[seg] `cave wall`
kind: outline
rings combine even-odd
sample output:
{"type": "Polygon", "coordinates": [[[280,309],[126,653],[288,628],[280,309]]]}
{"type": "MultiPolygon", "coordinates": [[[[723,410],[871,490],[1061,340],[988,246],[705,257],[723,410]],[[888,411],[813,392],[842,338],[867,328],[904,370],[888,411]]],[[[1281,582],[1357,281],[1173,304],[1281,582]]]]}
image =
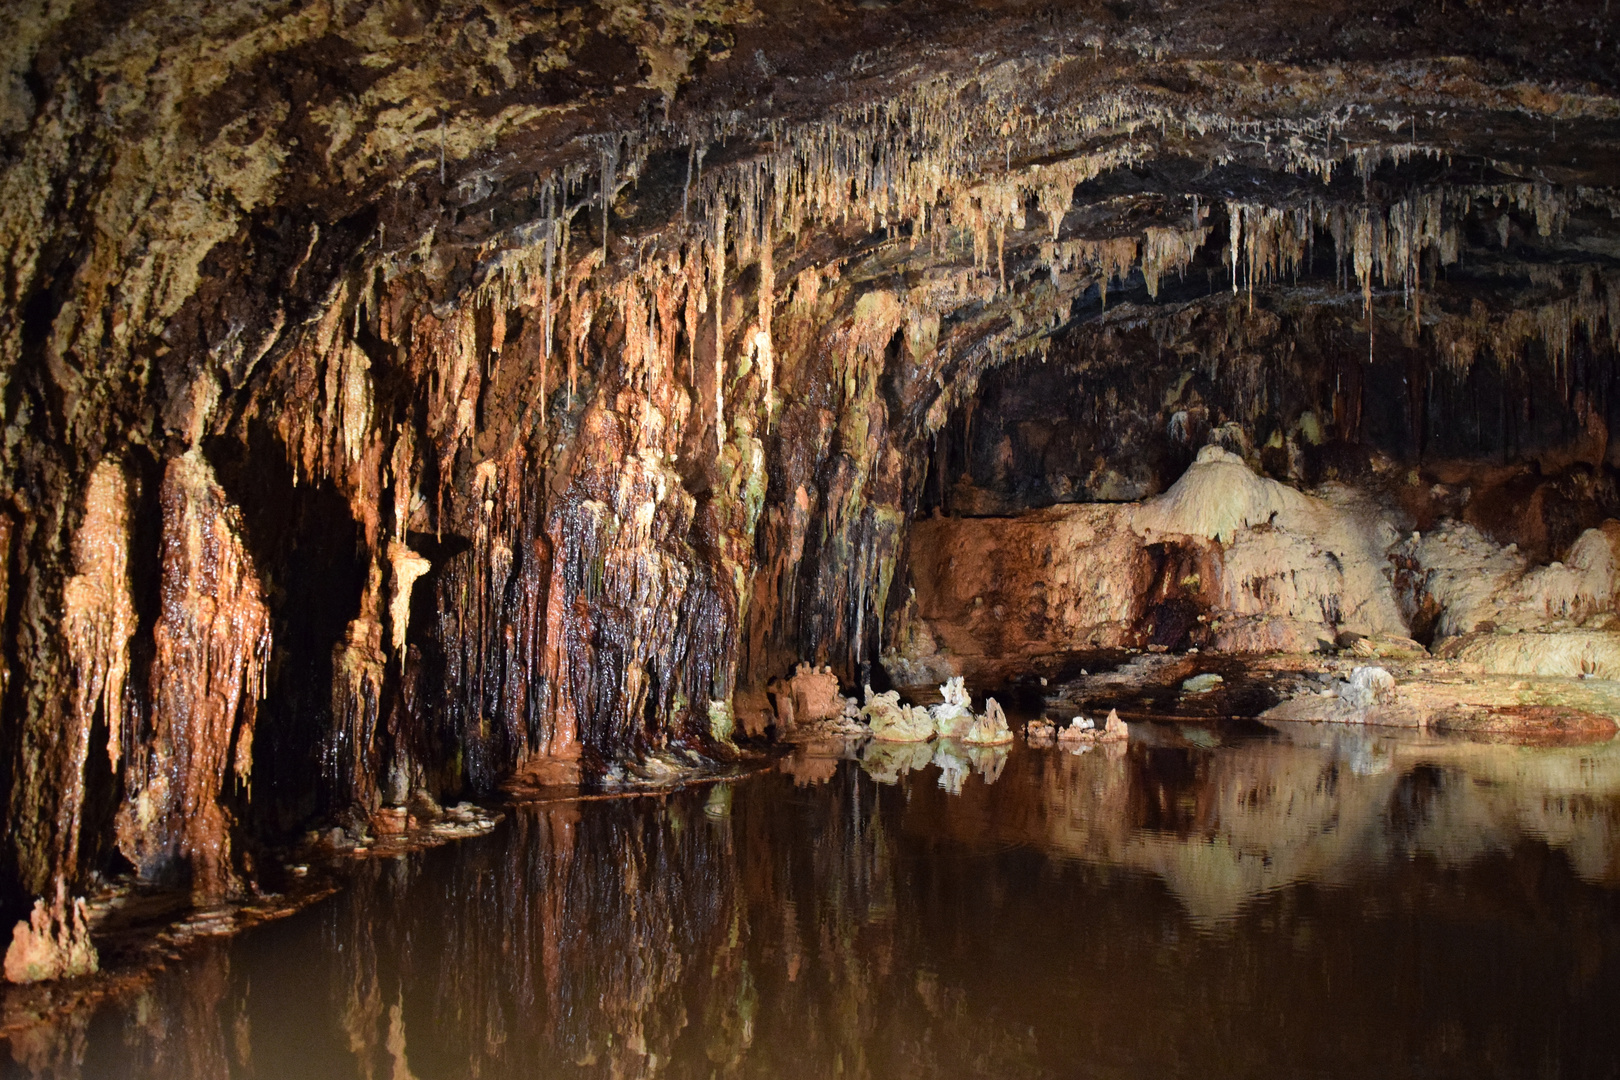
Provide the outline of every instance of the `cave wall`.
{"type": "MultiPolygon", "coordinates": [[[[1264,463],[1274,430],[1319,473],[1343,445],[1411,461],[1508,457],[1511,483],[1554,483],[1584,462],[1584,507],[1608,505],[1611,360],[1619,328],[1615,66],[1601,4],[1530,10],[1203,5],[604,3],[540,8],[382,1],[331,5],[27,5],[6,49],[0,235],[7,270],[0,312],[0,597],[5,609],[3,706],[12,901],[128,865],[212,899],[243,889],[259,846],[333,815],[353,823],[412,794],[488,794],[511,771],[541,758],[601,771],[673,749],[725,757],[739,713],[762,707],[765,681],[808,659],[857,684],[905,626],[909,523],[918,512],[1004,510],[1163,488],[1196,449],[1199,427],[1240,420],[1264,463]],[[1017,425],[1039,405],[1073,420],[1055,439],[1017,425]],[[1125,487],[1085,466],[1100,456],[1125,487]]],[[[1542,515],[1549,550],[1571,528],[1542,515]]]]}
{"type": "MultiPolygon", "coordinates": [[[[1616,470],[1620,452],[1610,437],[1620,416],[1612,341],[1575,334],[1563,356],[1552,356],[1542,341],[1523,348],[1501,343],[1466,364],[1456,363],[1442,323],[1415,328],[1412,308],[1387,310],[1369,342],[1361,313],[1284,295],[1253,300],[1216,291],[1167,318],[1125,317],[1068,335],[1050,353],[995,369],[935,435],[920,510],[958,516],[1005,515],[1065,503],[1138,501],[1159,494],[1181,476],[1204,444],[1217,443],[1244,456],[1262,475],[1308,488],[1332,481],[1356,484],[1400,507],[1412,527],[1425,530],[1449,516],[1469,523],[1541,560],[1560,558],[1581,532],[1620,512],[1616,470]]],[[[1467,288],[1451,282],[1422,299],[1432,312],[1448,302],[1467,314],[1474,305],[1467,288]]]]}

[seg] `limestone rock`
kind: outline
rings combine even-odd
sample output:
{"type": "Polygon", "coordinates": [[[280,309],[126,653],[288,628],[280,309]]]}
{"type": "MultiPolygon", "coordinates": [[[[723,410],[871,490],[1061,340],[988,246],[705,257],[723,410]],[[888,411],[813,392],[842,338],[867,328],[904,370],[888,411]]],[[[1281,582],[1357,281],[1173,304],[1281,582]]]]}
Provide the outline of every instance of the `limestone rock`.
{"type": "Polygon", "coordinates": [[[86,902],[81,898],[68,899],[63,886],[59,881],[54,902],[48,906],[44,899],[37,899],[29,918],[15,925],[11,942],[4,959],[4,975],[11,983],[30,983],[92,974],[99,970],[99,955],[90,939],[86,902]]]}
{"type": "Polygon", "coordinates": [[[970,744],[987,745],[1004,745],[1013,742],[1013,734],[1007,722],[1003,709],[994,698],[987,698],[984,715],[975,718],[962,737],[963,741],[970,744]]]}
{"type": "Polygon", "coordinates": [[[1395,678],[1384,667],[1356,667],[1348,680],[1336,686],[1335,691],[1348,708],[1365,711],[1376,705],[1389,705],[1395,701],[1398,693],[1395,678]]]}
{"type": "Polygon", "coordinates": [[[791,681],[794,721],[800,724],[812,723],[841,716],[844,708],[844,699],[841,694],[838,678],[828,665],[818,669],[807,663],[800,663],[791,681]]]}
{"type": "Polygon", "coordinates": [[[1609,630],[1573,629],[1550,629],[1512,633],[1495,632],[1463,634],[1448,639],[1437,647],[1437,654],[1443,658],[1456,660],[1471,669],[1490,674],[1574,677],[1586,676],[1607,679],[1620,679],[1620,632],[1609,630]]]}
{"type": "Polygon", "coordinates": [[[909,743],[926,741],[934,735],[933,724],[926,710],[919,707],[901,705],[898,691],[888,691],[880,694],[874,693],[869,685],[865,689],[866,703],[862,711],[863,718],[870,727],[874,739],[883,742],[909,743]]]}

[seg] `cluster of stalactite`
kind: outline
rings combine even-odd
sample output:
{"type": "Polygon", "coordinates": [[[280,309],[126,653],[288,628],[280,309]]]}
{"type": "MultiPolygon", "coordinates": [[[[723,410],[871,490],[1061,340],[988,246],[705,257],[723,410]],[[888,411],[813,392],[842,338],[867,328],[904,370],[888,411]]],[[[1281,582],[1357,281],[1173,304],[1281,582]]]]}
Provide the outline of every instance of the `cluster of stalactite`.
{"type": "MultiPolygon", "coordinates": [[[[685,224],[643,235],[613,236],[608,209],[636,162],[620,142],[602,151],[598,174],[560,175],[535,185],[543,212],[518,245],[488,256],[484,277],[449,310],[419,302],[435,288],[422,269],[386,259],[346,278],[222,437],[259,422],[272,427],[301,484],[331,484],[348,503],[368,566],[357,610],[333,653],[333,725],[324,748],[333,795],[372,807],[413,787],[484,790],[529,756],[586,757],[597,767],[674,744],[716,751],[712,718],[802,657],[831,664],[851,683],[881,646],[906,523],[925,477],[912,454],[993,364],[1036,348],[1052,327],[1029,318],[1041,298],[1010,284],[1005,241],[1027,199],[1051,207],[1052,234],[1062,236],[1060,202],[1019,174],[1000,212],[986,219],[984,185],[931,189],[934,241],[901,234],[854,260],[817,251],[825,224],[872,208],[896,189],[856,172],[875,158],[868,144],[848,150],[829,138],[829,148],[793,138],[793,153],[703,175],[695,152],[682,196],[685,224]],[[897,290],[883,271],[904,258],[923,283],[897,290]],[[599,241],[584,234],[580,215],[600,217],[599,241]],[[1002,237],[990,261],[983,228],[1002,237]],[[884,381],[901,383],[899,409],[884,381]]],[[[1384,208],[1311,206],[1292,212],[1228,204],[1231,241],[1220,254],[1248,292],[1302,266],[1314,236],[1332,240],[1345,285],[1371,297],[1371,279],[1414,293],[1436,268],[1457,261],[1457,231],[1475,205],[1506,200],[1551,232],[1558,194],[1526,188],[1438,193],[1384,208]]],[[[1150,228],[1140,239],[1034,241],[1026,273],[1040,285],[1070,277],[1046,299],[1061,321],[1076,298],[1138,273],[1152,298],[1164,276],[1187,270],[1213,231],[1195,205],[1190,229],[1150,228]]],[[[1548,356],[1562,355],[1576,326],[1605,344],[1616,326],[1614,282],[1590,267],[1549,306],[1565,315],[1476,313],[1429,325],[1436,340],[1455,341],[1463,324],[1506,356],[1520,356],[1535,326],[1548,356]]],[[[1067,194],[1102,166],[1085,161],[1054,182],[1067,194]]]]}
{"type": "Polygon", "coordinates": [[[233,889],[228,816],[220,801],[232,777],[244,786],[251,775],[254,719],[272,646],[270,623],[253,560],[243,545],[239,520],[204,459],[194,450],[167,463],[155,507],[163,529],[157,572],[158,608],[145,636],[147,686],[132,685],[130,648],[138,626],[130,589],[130,485],[120,465],[106,460],[93,472],[74,546],[75,574],[64,584],[64,624],[75,690],[51,710],[58,727],[37,760],[49,766],[24,775],[13,796],[15,806],[56,805],[55,818],[27,821],[41,833],[25,841],[51,852],[50,866],[76,865],[86,790],[93,742],[104,745],[108,766],[124,778],[116,833],[119,850],[135,865],[156,872],[179,856],[195,871],[194,887],[203,895],[220,896],[233,889]]]}

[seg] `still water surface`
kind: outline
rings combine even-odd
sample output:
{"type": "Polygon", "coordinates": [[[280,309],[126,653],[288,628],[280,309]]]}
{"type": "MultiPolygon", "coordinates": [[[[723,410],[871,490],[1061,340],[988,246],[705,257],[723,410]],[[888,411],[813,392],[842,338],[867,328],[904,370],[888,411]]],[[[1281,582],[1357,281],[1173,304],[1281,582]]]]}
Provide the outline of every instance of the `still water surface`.
{"type": "Polygon", "coordinates": [[[859,762],[803,751],[766,775],[655,797],[518,809],[490,836],[403,858],[358,864],[345,891],[297,915],[192,953],[138,997],[108,1004],[16,1046],[6,1075],[181,1078],[834,1077],[1591,1077],[1620,1075],[1620,746],[1536,749],[1300,726],[1189,729],[1133,724],[1131,744],[1074,755],[1058,749],[897,748],[859,762]]]}

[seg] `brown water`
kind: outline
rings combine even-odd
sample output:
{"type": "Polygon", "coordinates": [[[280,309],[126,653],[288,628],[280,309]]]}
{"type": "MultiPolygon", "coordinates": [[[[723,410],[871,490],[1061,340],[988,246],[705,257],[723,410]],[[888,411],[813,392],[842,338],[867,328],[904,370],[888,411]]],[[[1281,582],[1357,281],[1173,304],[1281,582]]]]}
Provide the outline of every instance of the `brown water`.
{"type": "Polygon", "coordinates": [[[213,944],[166,971],[148,991],[22,1041],[6,1074],[76,1077],[455,1078],[660,1076],[895,1077],[1616,1076],[1620,1066],[1620,746],[1529,749],[1311,728],[1133,726],[1131,745],[1077,755],[1016,745],[1008,754],[905,749],[864,763],[802,753],[767,775],[656,797],[517,810],[494,835],[403,858],[359,864],[344,892],[295,916],[213,944]]]}

